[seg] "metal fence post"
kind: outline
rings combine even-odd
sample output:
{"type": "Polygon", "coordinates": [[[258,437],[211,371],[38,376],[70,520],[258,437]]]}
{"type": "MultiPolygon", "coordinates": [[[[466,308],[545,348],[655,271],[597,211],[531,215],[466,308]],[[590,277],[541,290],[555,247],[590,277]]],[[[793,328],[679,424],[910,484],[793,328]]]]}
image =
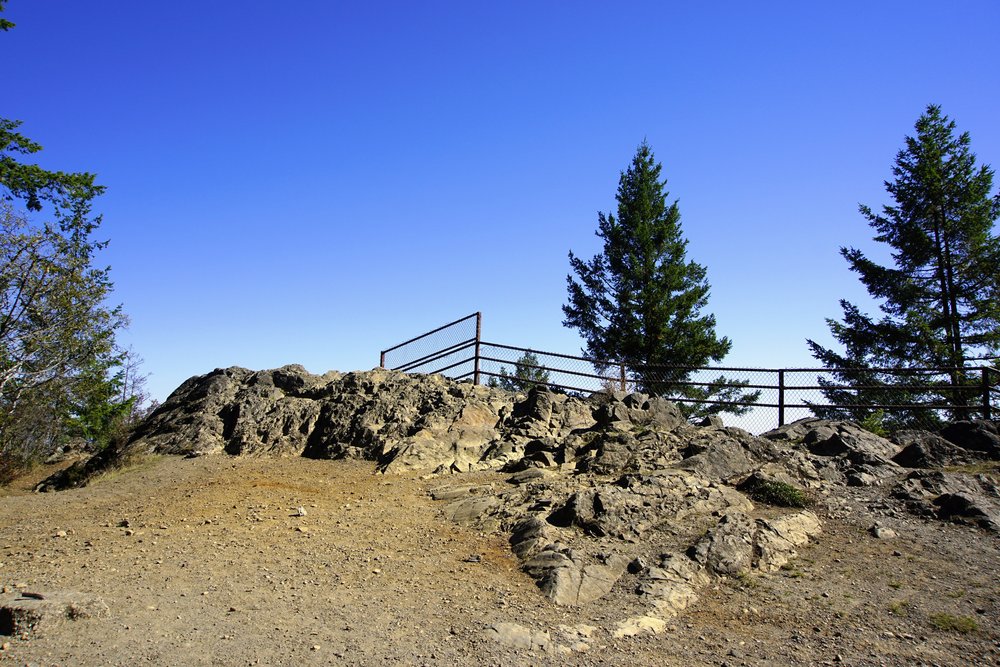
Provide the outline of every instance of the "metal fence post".
{"type": "Polygon", "coordinates": [[[785,370],[781,368],[778,372],[778,426],[780,427],[785,424],[785,402],[784,398],[785,386],[785,370]]]}
{"type": "Polygon", "coordinates": [[[474,355],[474,385],[480,385],[480,358],[481,336],[481,331],[482,317],[481,312],[476,312],[476,329],[474,355]]]}
{"type": "Polygon", "coordinates": [[[380,362],[379,367],[381,368],[385,368],[385,353],[384,351],[380,353],[380,362]]]}
{"type": "Polygon", "coordinates": [[[626,367],[623,361],[620,365],[620,387],[622,392],[625,392],[627,390],[626,385],[627,380],[626,377],[626,367]]]}
{"type": "Polygon", "coordinates": [[[991,399],[990,368],[985,366],[981,368],[982,378],[982,389],[983,411],[983,419],[988,420],[992,419],[991,412],[991,399]]]}

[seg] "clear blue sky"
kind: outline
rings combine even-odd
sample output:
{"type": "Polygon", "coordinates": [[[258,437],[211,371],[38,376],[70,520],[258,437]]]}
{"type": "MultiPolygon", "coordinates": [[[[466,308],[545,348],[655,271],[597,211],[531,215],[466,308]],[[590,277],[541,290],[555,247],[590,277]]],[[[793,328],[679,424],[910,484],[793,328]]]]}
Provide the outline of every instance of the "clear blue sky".
{"type": "Polygon", "coordinates": [[[839,297],[865,302],[863,289],[837,252],[845,244],[872,250],[871,234],[856,205],[881,206],[894,157],[927,103],[937,103],[970,135],[981,162],[1000,164],[1000,60],[996,49],[1000,4],[994,0],[740,3],[596,2],[298,2],[9,0],[4,16],[18,26],[0,37],[0,116],[24,121],[21,131],[46,147],[36,160],[46,168],[94,172],[108,192],[98,201],[116,293],[133,322],[120,339],[144,357],[153,395],[161,400],[186,377],[234,364],[258,369],[299,362],[315,372],[372,368],[381,349],[466,313],[482,310],[487,340],[575,354],[582,346],[577,334],[561,327],[569,249],[586,259],[598,251],[597,212],[613,210],[618,176],[645,137],[662,163],[671,197],[679,199],[689,258],[707,266],[718,332],[735,340],[727,365],[813,366],[804,338],[830,341],[823,318],[839,316],[839,297]]]}

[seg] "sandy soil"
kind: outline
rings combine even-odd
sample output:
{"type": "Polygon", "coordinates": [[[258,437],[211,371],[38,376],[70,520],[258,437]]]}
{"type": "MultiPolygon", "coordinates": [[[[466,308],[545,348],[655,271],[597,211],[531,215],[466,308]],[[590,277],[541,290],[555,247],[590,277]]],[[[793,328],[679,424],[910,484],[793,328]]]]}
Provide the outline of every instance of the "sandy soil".
{"type": "Polygon", "coordinates": [[[234,459],[221,457],[152,459],[100,479],[84,489],[48,494],[31,494],[31,478],[0,491],[0,585],[8,591],[77,591],[100,596],[111,610],[107,617],[65,621],[31,637],[1,636],[0,663],[16,665],[531,665],[983,665],[1000,664],[1000,537],[973,528],[924,520],[899,513],[863,489],[819,509],[826,533],[789,567],[775,574],[725,581],[703,592],[702,599],[658,635],[616,639],[609,632],[618,621],[636,612],[632,581],[625,577],[608,598],[581,608],[558,608],[545,599],[521,569],[502,536],[481,533],[446,522],[427,490],[465,479],[374,475],[371,463],[296,459],[234,459]],[[569,636],[559,626],[592,626],[573,652],[557,653],[515,647],[495,641],[489,627],[512,622],[557,637],[569,636]],[[867,530],[876,519],[897,529],[898,538],[876,539],[867,530]]]}

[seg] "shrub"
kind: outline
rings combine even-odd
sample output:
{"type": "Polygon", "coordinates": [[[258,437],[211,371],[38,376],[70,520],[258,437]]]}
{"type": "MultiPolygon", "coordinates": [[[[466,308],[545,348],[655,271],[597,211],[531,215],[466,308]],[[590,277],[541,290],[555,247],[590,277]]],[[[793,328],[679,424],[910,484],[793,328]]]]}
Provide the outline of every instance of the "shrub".
{"type": "Polygon", "coordinates": [[[957,616],[947,613],[937,613],[930,616],[930,622],[933,627],[939,630],[957,632],[963,634],[971,633],[979,629],[977,622],[972,617],[966,616],[957,616]]]}
{"type": "Polygon", "coordinates": [[[752,475],[742,486],[742,490],[750,496],[753,500],[775,506],[797,508],[805,508],[811,503],[805,492],[788,483],[765,479],[752,475]]]}
{"type": "Polygon", "coordinates": [[[886,437],[888,433],[885,424],[885,411],[880,409],[871,413],[862,420],[859,424],[863,429],[877,436],[886,437]]]}

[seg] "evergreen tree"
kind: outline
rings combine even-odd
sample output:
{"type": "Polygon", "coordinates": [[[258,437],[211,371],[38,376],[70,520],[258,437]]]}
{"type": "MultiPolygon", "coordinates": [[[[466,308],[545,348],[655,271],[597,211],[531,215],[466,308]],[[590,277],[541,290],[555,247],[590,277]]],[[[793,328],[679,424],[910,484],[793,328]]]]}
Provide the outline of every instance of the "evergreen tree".
{"type": "Polygon", "coordinates": [[[509,391],[518,392],[526,392],[536,385],[547,385],[550,380],[549,372],[544,368],[540,368],[540,360],[533,352],[526,352],[514,363],[514,372],[510,374],[504,366],[499,370],[499,377],[490,377],[489,386],[502,388],[509,391]]]}
{"type": "Polygon", "coordinates": [[[629,168],[621,173],[617,194],[617,215],[599,213],[597,236],[604,240],[603,251],[587,263],[569,252],[572,274],[567,277],[569,302],[563,306],[565,326],[577,328],[587,343],[583,353],[592,359],[623,362],[638,380],[638,388],[644,392],[692,401],[681,406],[691,415],[724,412],[744,413],[760,393],[743,393],[741,384],[719,376],[710,387],[688,385],[694,368],[722,360],[732,347],[729,338],[716,336],[714,315],[700,313],[707,304],[710,289],[704,267],[686,259],[687,241],[683,238],[677,201],[667,204],[666,182],[660,180],[661,165],[656,162],[648,144],[640,144],[629,168]],[[699,403],[711,400],[720,404],[699,403]]]}
{"type": "MultiPolygon", "coordinates": [[[[968,133],[955,135],[955,123],[942,113],[940,107],[930,104],[915,125],[916,135],[905,139],[905,148],[898,152],[892,171],[894,180],[884,185],[895,204],[884,206],[880,214],[861,204],[860,211],[875,231],[874,241],[890,246],[893,266],[880,265],[855,248],[842,247],[840,252],[872,296],[882,301],[879,320],[842,299],[843,321],[827,320],[834,338],[845,348],[840,353],[808,340],[813,355],[843,383],[866,387],[855,390],[837,389],[832,381],[824,381],[826,398],[834,407],[819,412],[861,420],[873,411],[864,404],[879,402],[897,404],[943,403],[952,406],[952,418],[967,418],[979,401],[979,389],[961,389],[976,379],[963,369],[982,357],[997,354],[1000,341],[1000,240],[992,231],[1000,212],[1000,196],[991,195],[994,172],[987,166],[977,166],[968,133]],[[950,368],[947,391],[932,388],[941,380],[912,369],[922,368],[950,368]],[[900,372],[886,373],[878,368],[901,368],[900,372]]],[[[923,422],[931,415],[925,410],[897,412],[896,425],[923,422]]]]}

